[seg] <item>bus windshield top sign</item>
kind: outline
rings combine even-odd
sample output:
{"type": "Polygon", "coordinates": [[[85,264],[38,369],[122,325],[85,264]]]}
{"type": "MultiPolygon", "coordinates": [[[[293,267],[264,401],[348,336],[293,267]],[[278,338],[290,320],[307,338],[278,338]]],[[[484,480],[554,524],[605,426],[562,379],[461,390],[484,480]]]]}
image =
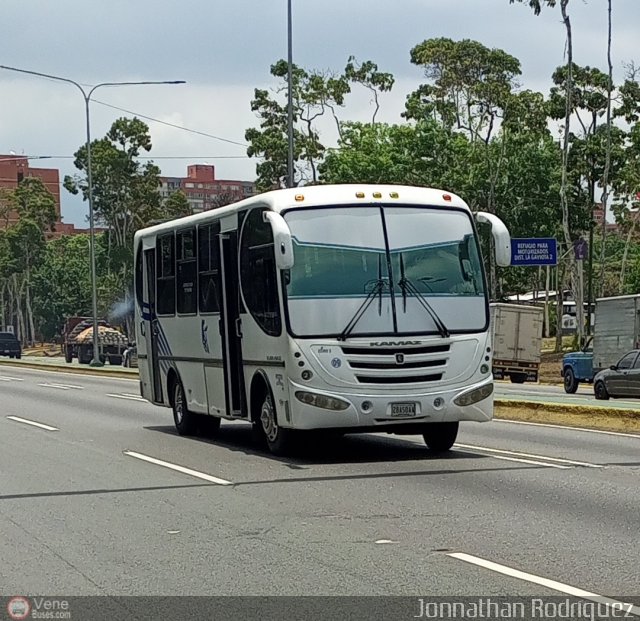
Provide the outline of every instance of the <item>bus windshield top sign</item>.
{"type": "Polygon", "coordinates": [[[511,246],[512,254],[511,261],[511,265],[516,266],[541,265],[557,265],[557,243],[555,238],[532,238],[530,239],[511,239],[511,246]]]}

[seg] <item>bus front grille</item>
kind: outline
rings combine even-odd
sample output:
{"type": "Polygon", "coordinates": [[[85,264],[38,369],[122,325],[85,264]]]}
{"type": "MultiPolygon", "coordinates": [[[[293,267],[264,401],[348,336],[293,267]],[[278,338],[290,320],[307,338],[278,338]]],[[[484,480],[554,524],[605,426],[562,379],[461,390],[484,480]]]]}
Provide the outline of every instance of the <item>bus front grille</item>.
{"type": "Polygon", "coordinates": [[[362,347],[354,346],[342,347],[342,351],[350,368],[353,370],[356,381],[363,384],[391,385],[425,383],[442,380],[449,361],[450,344],[446,344],[411,346],[390,346],[385,344],[377,347],[362,347]]]}

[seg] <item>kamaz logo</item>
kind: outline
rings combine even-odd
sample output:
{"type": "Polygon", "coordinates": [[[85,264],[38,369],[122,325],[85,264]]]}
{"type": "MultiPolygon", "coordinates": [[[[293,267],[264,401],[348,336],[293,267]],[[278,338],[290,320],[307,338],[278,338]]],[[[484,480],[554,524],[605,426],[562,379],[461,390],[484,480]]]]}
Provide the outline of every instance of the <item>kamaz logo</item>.
{"type": "Polygon", "coordinates": [[[386,341],[382,342],[374,342],[369,345],[375,347],[397,346],[412,345],[419,345],[421,341],[386,341]]]}

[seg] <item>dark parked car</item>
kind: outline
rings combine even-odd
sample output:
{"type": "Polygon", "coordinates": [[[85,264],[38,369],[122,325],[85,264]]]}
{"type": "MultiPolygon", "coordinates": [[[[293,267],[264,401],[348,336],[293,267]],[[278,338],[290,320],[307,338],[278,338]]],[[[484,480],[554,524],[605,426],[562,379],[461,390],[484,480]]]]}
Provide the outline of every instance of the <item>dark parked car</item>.
{"type": "Polygon", "coordinates": [[[594,378],[594,392],[596,399],[606,400],[612,397],[635,397],[640,398],[640,350],[636,349],[625,354],[616,364],[612,365],[609,369],[605,369],[596,374],[594,378]]]}
{"type": "Polygon", "coordinates": [[[0,355],[8,356],[11,358],[21,358],[21,344],[13,333],[9,332],[0,332],[0,355]]]}

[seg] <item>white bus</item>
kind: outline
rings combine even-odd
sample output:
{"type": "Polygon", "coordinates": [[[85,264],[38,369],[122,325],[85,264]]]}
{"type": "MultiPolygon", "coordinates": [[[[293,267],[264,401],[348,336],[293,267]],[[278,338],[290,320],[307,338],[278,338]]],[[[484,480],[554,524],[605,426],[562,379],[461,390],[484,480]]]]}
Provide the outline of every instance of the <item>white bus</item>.
{"type": "MultiPolygon", "coordinates": [[[[460,421],[488,421],[493,416],[493,389],[487,288],[473,213],[460,197],[441,190],[403,186],[346,184],[271,191],[237,203],[139,230],[134,240],[137,344],[142,397],[155,404],[172,408],[176,428],[181,435],[218,431],[221,419],[248,421],[275,455],[289,452],[300,430],[332,430],[339,433],[380,432],[423,435],[428,448],[438,452],[452,448],[460,421]]],[[[510,264],[510,236],[504,224],[494,216],[480,211],[474,218],[492,226],[497,265],[510,264]]]]}

